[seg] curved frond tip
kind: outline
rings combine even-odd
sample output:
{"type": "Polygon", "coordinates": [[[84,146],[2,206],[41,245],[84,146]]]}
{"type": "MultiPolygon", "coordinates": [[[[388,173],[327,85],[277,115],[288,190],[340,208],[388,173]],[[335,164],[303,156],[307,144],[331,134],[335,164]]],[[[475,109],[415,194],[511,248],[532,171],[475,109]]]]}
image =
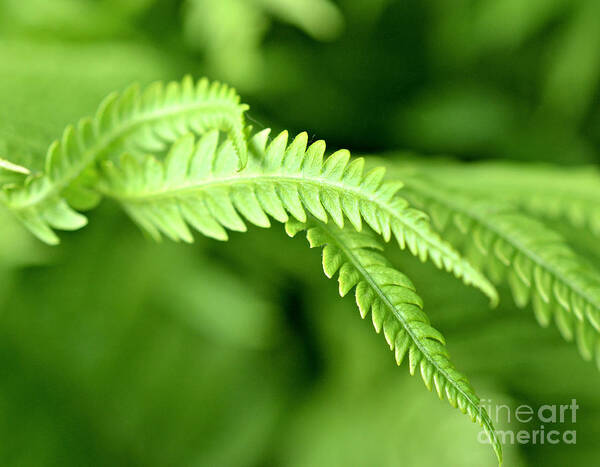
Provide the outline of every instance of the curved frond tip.
{"type": "Polygon", "coordinates": [[[315,223],[307,225],[291,219],[285,226],[290,237],[306,229],[310,247],[323,247],[323,266],[326,276],[330,278],[338,274],[340,296],[344,296],[354,288],[356,300],[362,319],[370,313],[373,324],[378,333],[382,331],[399,366],[407,356],[411,375],[418,371],[429,391],[434,388],[441,399],[446,398],[452,406],[459,409],[482,427],[487,434],[500,463],[502,459],[502,449],[489,416],[481,405],[478,397],[466,378],[455,369],[451,362],[441,333],[432,327],[423,309],[423,304],[412,283],[405,275],[394,269],[378,251],[383,249],[376,238],[366,231],[360,232],[348,229],[341,229],[335,225],[315,223]]]}

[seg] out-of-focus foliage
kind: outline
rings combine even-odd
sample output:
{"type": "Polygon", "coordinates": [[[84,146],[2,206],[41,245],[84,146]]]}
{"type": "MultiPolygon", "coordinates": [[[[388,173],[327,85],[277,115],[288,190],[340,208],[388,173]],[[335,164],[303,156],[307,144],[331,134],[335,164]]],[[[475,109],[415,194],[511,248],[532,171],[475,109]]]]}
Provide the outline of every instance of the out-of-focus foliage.
{"type": "MultiPolygon", "coordinates": [[[[195,247],[151,244],[108,202],[92,215],[89,229],[66,236],[60,249],[50,249],[35,241],[2,210],[0,214],[0,461],[1,465],[236,465],[328,466],[357,465],[496,465],[488,447],[476,443],[478,428],[422,390],[420,383],[395,367],[384,342],[361,321],[350,298],[338,301],[335,284],[322,277],[318,251],[307,252],[303,239],[289,240],[281,230],[232,234],[228,245],[202,239],[195,247]]],[[[521,161],[597,164],[600,139],[600,11],[596,0],[459,0],[453,1],[275,0],[0,0],[0,158],[40,171],[48,146],[68,124],[92,113],[104,95],[131,82],[177,79],[187,73],[225,80],[245,93],[252,108],[253,125],[309,131],[309,139],[325,138],[332,146],[372,152],[404,147],[422,153],[451,153],[460,159],[510,158],[521,161]]],[[[540,329],[532,314],[514,308],[508,289],[500,288],[501,306],[488,312],[485,298],[404,254],[393,262],[415,281],[432,323],[445,334],[451,355],[481,394],[512,407],[578,402],[577,445],[504,445],[505,465],[591,465],[597,460],[600,431],[600,376],[554,328],[540,329]]],[[[596,237],[572,230],[561,216],[575,217],[577,225],[592,225],[552,201],[547,212],[568,239],[596,265],[600,264],[596,237]]],[[[480,195],[487,186],[463,183],[464,172],[477,183],[477,168],[461,169],[454,184],[480,195]]],[[[597,205],[596,189],[585,190],[581,184],[578,191],[589,206],[597,205]]],[[[0,181],[21,181],[21,175],[0,169],[0,181]]],[[[545,206],[522,201],[522,206],[543,214],[545,206]]],[[[553,183],[563,191],[559,168],[553,183]]],[[[509,429],[503,418],[496,428],[509,429]]]]}
{"type": "Polygon", "coordinates": [[[187,44],[193,49],[204,53],[209,70],[222,76],[225,80],[238,83],[240,88],[245,91],[261,89],[271,77],[266,73],[262,47],[263,41],[273,19],[295,26],[317,40],[331,40],[339,36],[343,25],[343,17],[335,5],[329,0],[187,0],[184,11],[184,33],[187,44]]]}

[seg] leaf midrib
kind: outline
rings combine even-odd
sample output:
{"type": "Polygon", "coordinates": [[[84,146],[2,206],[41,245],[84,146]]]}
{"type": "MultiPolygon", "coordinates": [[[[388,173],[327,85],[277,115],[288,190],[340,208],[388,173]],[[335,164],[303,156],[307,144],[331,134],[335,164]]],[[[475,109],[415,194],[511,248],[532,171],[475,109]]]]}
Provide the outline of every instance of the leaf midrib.
{"type": "Polygon", "coordinates": [[[328,189],[353,195],[353,196],[377,205],[380,209],[415,233],[418,237],[432,249],[443,253],[446,257],[451,256],[456,265],[456,255],[442,244],[437,244],[421,234],[419,230],[409,220],[402,218],[394,208],[387,203],[356,186],[348,185],[320,177],[311,177],[304,174],[300,175],[282,174],[262,174],[261,173],[243,176],[237,175],[201,181],[178,187],[170,187],[164,190],[139,194],[123,193],[118,194],[109,190],[101,189],[102,194],[119,200],[123,202],[138,203],[145,203],[161,199],[182,196],[199,191],[206,191],[211,188],[226,187],[231,187],[232,185],[257,184],[264,182],[285,184],[284,183],[313,185],[321,189],[328,189]]]}

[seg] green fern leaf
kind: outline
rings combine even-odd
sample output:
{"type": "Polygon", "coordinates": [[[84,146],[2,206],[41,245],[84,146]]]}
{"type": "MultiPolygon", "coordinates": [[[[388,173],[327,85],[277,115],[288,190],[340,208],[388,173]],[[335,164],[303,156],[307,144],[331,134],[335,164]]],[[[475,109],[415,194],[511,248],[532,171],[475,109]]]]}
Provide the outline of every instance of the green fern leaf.
{"type": "Polygon", "coordinates": [[[408,169],[416,170],[432,179],[439,180],[446,186],[457,189],[470,195],[497,199],[509,202],[534,215],[550,219],[563,219],[577,229],[586,228],[596,236],[600,236],[600,174],[596,167],[561,167],[556,165],[536,163],[486,162],[467,164],[446,161],[425,164],[415,160],[402,163],[396,169],[392,169],[399,178],[408,169]]]}
{"type": "Polygon", "coordinates": [[[580,167],[574,168],[537,164],[524,164],[497,163],[493,164],[479,164],[471,168],[472,174],[465,173],[468,189],[474,193],[484,193],[488,196],[508,201],[521,207],[532,214],[555,219],[564,219],[576,228],[586,228],[596,236],[600,236],[600,174],[595,167],[580,167]]]}
{"type": "Polygon", "coordinates": [[[472,420],[480,424],[488,435],[500,463],[502,459],[501,446],[489,417],[467,379],[455,369],[450,361],[443,336],[432,327],[423,309],[423,304],[412,283],[405,275],[394,269],[378,251],[384,249],[375,237],[366,231],[360,232],[346,228],[342,229],[330,224],[307,225],[291,219],[286,225],[286,230],[291,237],[303,230],[307,230],[307,237],[311,247],[323,247],[323,266],[326,277],[332,278],[337,272],[340,296],[344,296],[354,287],[357,305],[363,319],[370,313],[376,332],[382,331],[399,366],[407,356],[411,375],[419,371],[426,386],[430,391],[434,386],[439,397],[447,399],[452,406],[469,415],[472,420]]]}
{"type": "Polygon", "coordinates": [[[441,188],[438,182],[429,182],[422,178],[406,177],[405,181],[408,193],[412,194],[411,199],[428,211],[441,230],[452,224],[468,239],[468,257],[476,264],[488,270],[491,278],[497,282],[506,282],[510,286],[517,306],[525,307],[531,300],[536,317],[542,326],[547,326],[553,319],[566,340],[576,340],[581,355],[587,360],[594,358],[600,366],[600,275],[571,249],[561,236],[541,223],[524,215],[508,204],[469,197],[457,192],[441,188]]]}
{"type": "Polygon", "coordinates": [[[3,190],[2,200],[25,224],[30,230],[44,241],[53,244],[59,242],[51,227],[67,230],[79,228],[85,224],[85,218],[69,207],[62,198],[66,189],[70,203],[75,207],[90,207],[98,201],[93,192],[85,188],[85,183],[78,183],[93,168],[96,161],[120,156],[125,151],[136,152],[161,151],[183,134],[191,130],[198,134],[214,128],[228,132],[239,159],[239,166],[243,167],[247,161],[243,114],[247,107],[240,100],[233,89],[223,84],[202,79],[196,84],[189,75],[182,82],[154,83],[141,92],[139,86],[133,85],[121,94],[114,93],[107,97],[100,106],[94,118],[83,118],[76,127],[71,125],[66,128],[61,139],[50,146],[46,159],[45,174],[30,177],[24,185],[3,190]]]}
{"type": "Polygon", "coordinates": [[[100,190],[107,196],[118,199],[133,219],[154,237],[159,239],[162,233],[174,240],[193,241],[188,224],[206,235],[222,240],[228,239],[225,229],[243,231],[247,228],[240,215],[255,225],[266,227],[270,226],[269,216],[281,222],[286,222],[290,215],[303,223],[307,220],[307,213],[324,222],[331,218],[341,228],[347,220],[358,230],[366,223],[388,242],[393,235],[402,248],[406,247],[424,262],[429,256],[435,264],[485,292],[494,302],[497,298],[496,291],[489,281],[436,234],[423,213],[409,207],[407,201],[396,195],[402,184],[383,181],[384,170],[379,168],[363,174],[364,159],[350,160],[349,151],[337,151],[324,161],[325,142],[319,141],[307,147],[307,133],[299,134],[289,146],[287,133],[283,132],[267,145],[268,132],[261,132],[254,137],[250,146],[256,157],[252,157],[244,170],[238,172],[234,150],[228,141],[218,147],[218,133],[210,132],[195,146],[192,134],[176,142],[163,164],[151,155],[140,161],[131,156],[123,157],[120,169],[109,161],[104,166],[107,181],[100,190]]]}

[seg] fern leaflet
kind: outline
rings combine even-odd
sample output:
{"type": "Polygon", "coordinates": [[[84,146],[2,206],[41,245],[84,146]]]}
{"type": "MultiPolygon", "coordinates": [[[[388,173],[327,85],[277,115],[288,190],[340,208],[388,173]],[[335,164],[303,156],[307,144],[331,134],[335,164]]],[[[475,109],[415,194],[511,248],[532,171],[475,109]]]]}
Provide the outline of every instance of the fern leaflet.
{"type": "Polygon", "coordinates": [[[423,309],[423,304],[410,280],[403,274],[392,268],[388,261],[378,252],[383,249],[375,237],[366,231],[358,232],[326,224],[307,225],[291,219],[286,225],[286,230],[291,237],[303,230],[307,230],[307,237],[311,247],[323,247],[323,266],[326,277],[331,278],[338,272],[339,292],[343,297],[354,287],[356,300],[363,320],[370,311],[372,320],[377,333],[382,331],[399,366],[407,355],[411,376],[418,370],[429,391],[434,386],[439,397],[447,399],[452,406],[469,415],[472,420],[480,424],[488,435],[500,463],[502,459],[501,446],[488,415],[467,379],[455,369],[451,363],[442,334],[432,327],[423,309]]]}

